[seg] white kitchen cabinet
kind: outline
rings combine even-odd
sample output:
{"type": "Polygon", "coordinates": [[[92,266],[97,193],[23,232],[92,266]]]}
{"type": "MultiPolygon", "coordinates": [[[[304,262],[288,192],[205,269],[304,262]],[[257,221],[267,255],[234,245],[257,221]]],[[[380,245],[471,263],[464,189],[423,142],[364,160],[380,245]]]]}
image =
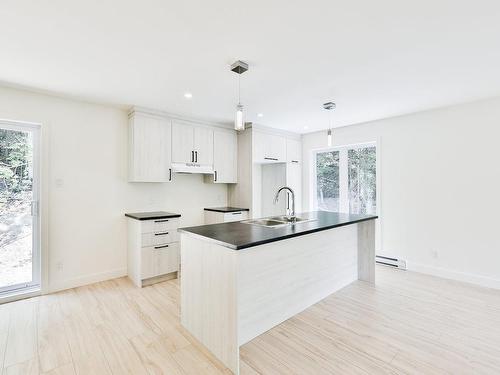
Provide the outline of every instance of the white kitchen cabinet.
{"type": "Polygon", "coordinates": [[[172,124],[172,162],[177,163],[189,163],[194,162],[194,127],[189,125],[185,124],[178,123],[174,121],[172,124]]]}
{"type": "Polygon", "coordinates": [[[141,214],[127,214],[128,228],[128,250],[127,254],[128,274],[129,278],[133,281],[136,286],[140,287],[160,281],[177,277],[180,262],[179,237],[177,231],[179,224],[179,215],[169,214],[171,216],[159,216],[148,219],[141,218],[133,215],[143,215],[148,213],[141,214]]]}
{"type": "Polygon", "coordinates": [[[179,123],[174,121],[172,125],[172,162],[177,163],[195,163],[205,165],[213,165],[214,141],[214,133],[213,129],[206,127],[201,127],[183,123],[179,123]]]}
{"type": "Polygon", "coordinates": [[[259,131],[253,131],[253,162],[258,163],[267,163],[286,162],[286,138],[278,135],[274,135],[259,131]]]}
{"type": "Polygon", "coordinates": [[[291,139],[287,138],[286,141],[286,148],[287,162],[300,163],[302,159],[302,145],[300,140],[291,139]]]}
{"type": "Polygon", "coordinates": [[[215,183],[237,183],[237,165],[238,161],[237,148],[237,137],[236,132],[232,131],[214,130],[214,157],[213,161],[214,165],[214,173],[212,181],[215,183]]]}
{"type": "Polygon", "coordinates": [[[199,164],[206,165],[212,165],[214,161],[214,131],[212,128],[198,127],[194,127],[194,140],[195,162],[199,164]]]}
{"type": "Polygon", "coordinates": [[[213,211],[209,209],[205,209],[205,224],[213,224],[230,222],[234,222],[248,219],[248,210],[238,210],[229,212],[225,212],[213,211]]]}
{"type": "Polygon", "coordinates": [[[171,124],[170,120],[135,112],[129,116],[129,182],[168,182],[172,180],[171,159],[171,124]]]}

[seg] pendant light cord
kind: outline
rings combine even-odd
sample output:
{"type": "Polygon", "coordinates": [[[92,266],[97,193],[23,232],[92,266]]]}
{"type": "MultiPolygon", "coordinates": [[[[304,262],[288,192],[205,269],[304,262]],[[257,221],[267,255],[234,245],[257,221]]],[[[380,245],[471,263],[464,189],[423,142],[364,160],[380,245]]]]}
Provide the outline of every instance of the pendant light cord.
{"type": "Polygon", "coordinates": [[[238,104],[241,104],[241,96],[240,98],[241,90],[241,85],[240,81],[241,77],[241,74],[238,74],[238,104]]]}

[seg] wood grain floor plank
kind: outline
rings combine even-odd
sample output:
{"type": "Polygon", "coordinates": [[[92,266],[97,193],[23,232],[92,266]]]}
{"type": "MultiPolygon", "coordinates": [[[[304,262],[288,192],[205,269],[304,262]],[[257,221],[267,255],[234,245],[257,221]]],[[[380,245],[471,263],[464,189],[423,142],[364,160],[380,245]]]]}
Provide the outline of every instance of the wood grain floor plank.
{"type": "MultiPolygon", "coordinates": [[[[378,267],[376,286],[361,282],[355,282],[246,344],[240,350],[241,375],[260,375],[379,374],[500,374],[500,291],[413,273],[378,267]]],[[[120,278],[18,302],[0,305],[0,358],[4,367],[2,375],[30,374],[73,375],[170,374],[174,375],[197,374],[231,374],[228,370],[180,325],[180,286],[178,280],[171,280],[140,289],[135,287],[127,278],[120,278]]]]}

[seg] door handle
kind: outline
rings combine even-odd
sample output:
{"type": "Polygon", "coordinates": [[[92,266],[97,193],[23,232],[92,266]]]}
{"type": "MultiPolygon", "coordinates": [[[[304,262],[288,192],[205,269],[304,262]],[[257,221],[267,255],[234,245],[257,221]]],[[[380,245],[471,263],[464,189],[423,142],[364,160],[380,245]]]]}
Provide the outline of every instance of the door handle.
{"type": "Polygon", "coordinates": [[[198,153],[199,152],[195,151],[195,162],[198,162],[198,153]]]}
{"type": "Polygon", "coordinates": [[[155,246],[154,249],[160,249],[165,248],[170,246],[168,245],[163,245],[161,246],[155,246]]]}
{"type": "Polygon", "coordinates": [[[172,170],[173,169],[169,168],[169,181],[172,181],[172,170]]]}
{"type": "Polygon", "coordinates": [[[191,162],[194,162],[194,151],[191,151],[191,162]]]}
{"type": "Polygon", "coordinates": [[[217,171],[214,171],[214,182],[218,181],[217,180],[217,171]]]}

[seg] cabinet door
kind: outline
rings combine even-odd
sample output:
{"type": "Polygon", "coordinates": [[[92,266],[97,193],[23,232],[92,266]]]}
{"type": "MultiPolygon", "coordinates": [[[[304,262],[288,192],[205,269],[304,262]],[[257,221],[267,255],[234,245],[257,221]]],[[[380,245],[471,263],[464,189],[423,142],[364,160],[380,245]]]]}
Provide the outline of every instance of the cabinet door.
{"type": "Polygon", "coordinates": [[[159,248],[155,249],[156,275],[162,275],[177,271],[178,271],[179,267],[179,243],[171,243],[167,247],[159,248]]]}
{"type": "Polygon", "coordinates": [[[268,135],[266,145],[268,150],[267,153],[272,155],[273,158],[280,162],[286,162],[286,139],[283,137],[275,135],[268,135]]]}
{"type": "Polygon", "coordinates": [[[195,148],[194,145],[194,127],[190,125],[173,122],[172,125],[172,162],[177,163],[189,163],[194,161],[193,158],[195,148]]]}
{"type": "Polygon", "coordinates": [[[262,163],[285,162],[286,160],[286,138],[276,135],[269,134],[262,132],[254,131],[253,138],[253,142],[254,162],[262,163]]]}
{"type": "Polygon", "coordinates": [[[212,165],[214,158],[214,132],[211,128],[198,127],[194,127],[194,141],[195,161],[196,163],[206,165],[212,165]]]}
{"type": "Polygon", "coordinates": [[[287,138],[286,143],[287,162],[300,163],[301,159],[301,155],[302,151],[301,146],[301,141],[292,139],[288,139],[287,138]]]}
{"type": "MultiPolygon", "coordinates": [[[[293,189],[295,196],[295,207],[296,213],[301,212],[302,208],[302,173],[301,164],[297,163],[287,163],[286,174],[286,182],[289,187],[293,189]]],[[[287,208],[291,208],[292,203],[291,198],[292,197],[288,197],[287,208]]]]}
{"type": "Polygon", "coordinates": [[[132,182],[167,182],[171,180],[170,163],[171,165],[171,124],[169,120],[156,118],[138,114],[134,114],[129,121],[129,180],[132,182]]]}
{"type": "Polygon", "coordinates": [[[214,177],[213,181],[216,183],[237,183],[237,134],[233,131],[218,131],[217,129],[214,133],[214,177]]]}

